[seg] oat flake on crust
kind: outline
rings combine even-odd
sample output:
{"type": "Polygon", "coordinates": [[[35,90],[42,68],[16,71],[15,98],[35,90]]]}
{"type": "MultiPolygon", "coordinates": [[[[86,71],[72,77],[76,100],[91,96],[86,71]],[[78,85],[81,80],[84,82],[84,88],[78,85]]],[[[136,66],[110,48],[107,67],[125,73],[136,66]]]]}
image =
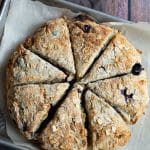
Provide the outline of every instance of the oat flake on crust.
{"type": "Polygon", "coordinates": [[[106,103],[102,97],[98,97],[93,93],[89,90],[85,93],[85,104],[88,116],[89,121],[89,125],[91,140],[93,150],[113,150],[120,146],[124,145],[129,140],[130,136],[130,130],[126,124],[121,117],[111,106],[106,103]]]}
{"type": "Polygon", "coordinates": [[[145,112],[145,108],[147,107],[149,99],[148,93],[147,80],[146,72],[142,70],[141,74],[136,76],[137,75],[130,74],[120,77],[118,77],[110,79],[102,80],[88,84],[89,88],[98,95],[104,97],[106,102],[107,102],[114,107],[115,107],[116,110],[119,111],[122,116],[123,116],[127,123],[133,124],[137,122],[137,121],[145,112]]]}
{"type": "Polygon", "coordinates": [[[46,82],[47,83],[57,82],[61,82],[65,80],[67,76],[66,74],[51,64],[47,62],[35,54],[28,50],[23,47],[23,45],[20,45],[13,53],[13,54],[10,59],[9,62],[7,70],[7,88],[17,85],[23,84],[34,83],[46,82]]]}
{"type": "Polygon", "coordinates": [[[101,57],[96,61],[91,70],[87,73],[85,78],[81,81],[84,82],[90,82],[95,81],[101,79],[107,78],[118,75],[131,72],[133,66],[137,63],[141,63],[141,52],[133,47],[133,45],[127,41],[127,40],[121,33],[117,33],[105,50],[101,57]]]}
{"type": "Polygon", "coordinates": [[[13,87],[8,90],[7,97],[7,103],[9,112],[13,119],[16,123],[18,127],[21,131],[28,139],[32,139],[34,136],[35,131],[38,129],[41,123],[48,115],[48,111],[50,110],[51,106],[54,106],[61,98],[64,94],[67,89],[68,89],[69,85],[68,83],[61,83],[57,84],[52,84],[51,85],[45,84],[35,84],[25,85],[13,87]]]}

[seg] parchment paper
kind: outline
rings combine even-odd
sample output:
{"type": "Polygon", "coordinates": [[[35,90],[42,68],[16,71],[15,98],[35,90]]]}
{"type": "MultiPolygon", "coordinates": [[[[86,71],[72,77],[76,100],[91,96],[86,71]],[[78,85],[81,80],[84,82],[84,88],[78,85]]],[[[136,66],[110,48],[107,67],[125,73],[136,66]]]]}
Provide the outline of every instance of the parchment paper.
{"type": "MultiPolygon", "coordinates": [[[[19,133],[11,119],[10,120],[7,111],[6,103],[5,88],[5,70],[8,59],[14,48],[22,41],[36,29],[48,20],[65,15],[70,16],[76,15],[70,11],[70,10],[47,6],[39,2],[33,2],[29,0],[12,0],[6,23],[5,28],[0,47],[0,107],[4,114],[5,115],[7,132],[9,136],[15,144],[20,145],[29,149],[38,149],[24,139],[19,133]]],[[[150,24],[146,23],[131,24],[119,23],[109,23],[109,25],[119,29],[138,49],[142,50],[143,54],[142,56],[144,65],[148,73],[148,77],[150,74],[150,24]]],[[[131,139],[128,144],[119,150],[149,150],[150,148],[150,109],[148,108],[145,116],[140,119],[137,124],[131,127],[132,133],[131,139]]]]}

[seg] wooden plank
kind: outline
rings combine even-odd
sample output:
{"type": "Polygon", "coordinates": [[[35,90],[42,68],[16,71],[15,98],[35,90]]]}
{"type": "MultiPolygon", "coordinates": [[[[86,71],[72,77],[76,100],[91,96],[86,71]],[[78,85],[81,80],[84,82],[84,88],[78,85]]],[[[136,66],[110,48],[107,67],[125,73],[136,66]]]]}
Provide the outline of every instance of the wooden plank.
{"type": "MultiPolygon", "coordinates": [[[[89,7],[89,8],[94,8],[92,7],[92,2],[91,2],[92,0],[66,0],[66,1],[69,1],[86,7],[89,7]]],[[[93,1],[94,1],[94,0],[93,1]]]]}
{"type": "Polygon", "coordinates": [[[130,0],[131,2],[130,1],[131,5],[131,11],[130,9],[131,16],[131,20],[136,21],[134,22],[143,21],[150,21],[150,0],[130,0]]]}
{"type": "Polygon", "coordinates": [[[128,19],[128,0],[96,0],[94,1],[98,3],[95,5],[95,9],[99,10],[111,15],[126,19],[128,19]]]}
{"type": "Polygon", "coordinates": [[[111,15],[126,19],[128,19],[128,0],[67,0],[78,4],[79,4],[83,6],[89,7],[94,9],[99,10],[111,15]]]}

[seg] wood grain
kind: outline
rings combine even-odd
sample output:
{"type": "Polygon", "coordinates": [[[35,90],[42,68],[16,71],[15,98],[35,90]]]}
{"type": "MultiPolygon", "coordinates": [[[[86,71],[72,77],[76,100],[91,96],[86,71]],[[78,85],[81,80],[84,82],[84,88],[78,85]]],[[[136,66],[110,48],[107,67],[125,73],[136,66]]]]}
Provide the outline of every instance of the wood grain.
{"type": "Polygon", "coordinates": [[[99,10],[108,14],[122,18],[127,19],[128,19],[128,0],[67,0],[75,3],[76,3],[80,5],[84,6],[98,10],[99,10]]]}
{"type": "Polygon", "coordinates": [[[108,14],[122,18],[130,20],[136,22],[141,21],[145,21],[150,22],[150,0],[67,0],[78,4],[84,6],[98,10],[99,10],[108,14]]]}
{"type": "Polygon", "coordinates": [[[150,21],[150,0],[131,0],[131,11],[130,9],[131,20],[132,20],[136,22],[141,21],[150,21]]]}
{"type": "Polygon", "coordinates": [[[97,3],[98,3],[95,7],[96,9],[104,12],[111,15],[119,17],[126,19],[128,19],[128,0],[98,0],[97,3]]]}
{"type": "MultiPolygon", "coordinates": [[[[92,5],[93,2],[91,2],[92,0],[65,0],[68,1],[75,3],[76,3],[83,6],[95,9],[92,5]]],[[[97,3],[98,2],[94,3],[97,4],[97,3]]],[[[92,1],[96,1],[94,0],[92,1]]]]}

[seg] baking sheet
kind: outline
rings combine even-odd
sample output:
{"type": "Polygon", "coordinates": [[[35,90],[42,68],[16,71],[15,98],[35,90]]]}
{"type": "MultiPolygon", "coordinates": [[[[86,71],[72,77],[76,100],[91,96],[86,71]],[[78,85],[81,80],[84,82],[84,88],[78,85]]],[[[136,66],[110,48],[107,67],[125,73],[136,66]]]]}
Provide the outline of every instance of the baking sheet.
{"type": "MultiPolygon", "coordinates": [[[[40,26],[45,22],[51,19],[64,15],[71,16],[75,15],[70,10],[51,7],[43,4],[39,2],[33,2],[29,0],[12,0],[11,3],[9,13],[6,22],[4,33],[0,47],[0,84],[0,103],[1,103],[0,107],[5,115],[7,123],[7,132],[8,134],[15,144],[20,145],[24,147],[28,147],[28,149],[37,149],[30,144],[21,136],[13,123],[9,118],[6,107],[5,85],[4,78],[5,80],[5,69],[9,56],[12,52],[12,48],[15,48],[18,43],[24,40],[26,36],[30,35],[34,30],[40,26]]],[[[150,47],[149,43],[150,35],[150,25],[145,23],[136,24],[114,23],[109,24],[120,29],[130,40],[137,48],[143,50],[143,61],[148,72],[150,75],[150,62],[148,61],[150,57],[150,50],[149,52],[150,47]]],[[[150,136],[146,133],[150,133],[150,123],[149,119],[150,115],[150,109],[148,109],[145,116],[134,126],[131,127],[132,131],[132,135],[131,139],[127,145],[120,150],[140,150],[144,148],[145,150],[149,150],[150,146],[149,142],[150,140],[150,136]]]]}
{"type": "Polygon", "coordinates": [[[0,39],[1,41],[1,36],[3,32],[3,29],[5,22],[8,11],[10,0],[0,0],[0,39]]]}

